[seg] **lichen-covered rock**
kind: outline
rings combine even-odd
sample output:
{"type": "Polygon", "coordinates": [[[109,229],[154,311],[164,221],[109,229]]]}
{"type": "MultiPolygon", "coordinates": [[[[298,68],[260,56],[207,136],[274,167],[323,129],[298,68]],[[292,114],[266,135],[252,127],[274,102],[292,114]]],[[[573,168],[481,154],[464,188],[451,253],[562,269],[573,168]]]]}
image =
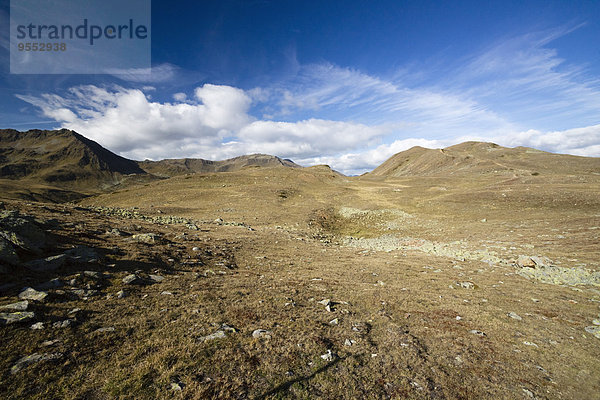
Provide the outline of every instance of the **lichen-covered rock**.
{"type": "Polygon", "coordinates": [[[545,257],[533,256],[526,256],[522,255],[518,257],[516,265],[522,268],[538,268],[538,267],[542,268],[551,266],[552,262],[549,258],[545,257]]]}
{"type": "Polygon", "coordinates": [[[142,243],[149,244],[153,244],[157,241],[158,235],[151,233],[145,233],[143,234],[136,234],[132,236],[132,240],[142,243]]]}
{"type": "Polygon", "coordinates": [[[564,267],[550,266],[538,267],[536,266],[535,268],[525,267],[518,270],[518,274],[524,277],[538,280],[544,283],[559,285],[583,285],[600,286],[600,272],[593,272],[583,268],[574,267],[570,268],[564,267]]]}
{"type": "Polygon", "coordinates": [[[33,319],[36,315],[32,312],[24,312],[18,311],[20,312],[6,313],[0,313],[0,325],[6,325],[19,322],[24,322],[33,319]]]}
{"type": "Polygon", "coordinates": [[[14,245],[32,253],[39,254],[46,245],[46,236],[44,230],[39,227],[37,222],[32,217],[20,215],[17,211],[4,211],[0,213],[0,236],[14,245]]]}
{"type": "Polygon", "coordinates": [[[137,275],[133,274],[129,274],[131,275],[128,275],[121,281],[125,284],[129,284],[142,285],[146,283],[146,281],[142,278],[137,275]]]}
{"type": "Polygon", "coordinates": [[[21,291],[18,296],[20,299],[27,300],[42,301],[47,297],[48,293],[43,291],[38,291],[30,287],[27,287],[21,291]]]}
{"type": "Polygon", "coordinates": [[[18,311],[26,311],[28,307],[29,303],[27,300],[24,300],[19,302],[0,306],[0,309],[6,309],[18,311]]]}
{"type": "Polygon", "coordinates": [[[15,374],[19,372],[24,368],[31,364],[43,361],[61,358],[63,353],[46,353],[42,354],[35,353],[24,357],[18,360],[15,365],[11,369],[11,374],[15,374]]]}

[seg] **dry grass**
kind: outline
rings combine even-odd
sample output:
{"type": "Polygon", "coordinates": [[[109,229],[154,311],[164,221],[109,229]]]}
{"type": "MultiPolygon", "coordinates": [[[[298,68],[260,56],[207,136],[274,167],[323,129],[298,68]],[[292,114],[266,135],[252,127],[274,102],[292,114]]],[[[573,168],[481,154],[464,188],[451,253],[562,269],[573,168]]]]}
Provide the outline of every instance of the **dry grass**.
{"type": "MultiPolygon", "coordinates": [[[[526,389],[538,398],[593,399],[600,393],[600,342],[582,329],[598,316],[600,293],[593,287],[570,288],[538,283],[516,275],[514,267],[438,257],[418,251],[375,252],[340,246],[340,235],[375,236],[386,233],[448,243],[459,239],[476,249],[491,246],[505,258],[518,254],[546,255],[568,266],[583,262],[597,270],[600,214],[597,177],[588,177],[586,183],[570,183],[566,177],[543,185],[543,175],[511,180],[487,176],[472,179],[408,178],[387,181],[340,177],[325,168],[308,170],[255,169],[223,174],[183,176],[85,200],[85,204],[137,207],[145,214],[179,214],[198,219],[199,231],[192,231],[181,225],[161,225],[104,215],[68,206],[7,204],[43,218],[61,221],[54,233],[61,248],[80,242],[102,250],[104,259],[86,268],[112,273],[98,295],[86,301],[59,295],[34,307],[41,321],[62,321],[73,307],[82,309],[73,328],[34,330],[15,325],[1,327],[0,398],[187,398],[297,398],[376,399],[382,398],[499,399],[527,398],[526,389]],[[35,364],[12,376],[9,369],[20,357],[37,352],[63,352],[61,359],[35,364]],[[339,213],[341,206],[365,210],[402,210],[413,217],[397,221],[393,216],[342,218],[339,213]],[[120,280],[134,270],[159,273],[167,278],[161,284],[127,288],[120,280]],[[104,233],[113,226],[132,233],[147,232],[162,234],[159,243],[148,246],[104,233]],[[237,329],[225,338],[204,342],[198,339],[217,331],[224,323],[237,329]],[[271,330],[271,340],[252,338],[254,329],[271,330]],[[226,222],[237,221],[253,227],[220,225],[213,222],[218,216],[226,222]],[[120,300],[113,295],[124,287],[131,295],[120,300]],[[335,304],[329,313],[319,301],[329,299],[335,304]],[[475,289],[460,288],[456,282],[474,282],[475,289]],[[41,342],[57,339],[63,340],[45,349],[41,342]],[[115,332],[94,333],[97,328],[111,326],[115,332]],[[329,350],[338,356],[330,360],[320,358],[329,350]],[[170,384],[179,382],[183,391],[173,391],[170,384]],[[508,318],[508,312],[516,312],[523,320],[508,318]],[[472,335],[471,330],[483,331],[485,336],[472,335]]],[[[73,265],[43,276],[22,270],[1,277],[16,282],[15,288],[2,293],[2,304],[13,301],[19,288],[57,276],[72,277],[85,267],[73,265]]]]}

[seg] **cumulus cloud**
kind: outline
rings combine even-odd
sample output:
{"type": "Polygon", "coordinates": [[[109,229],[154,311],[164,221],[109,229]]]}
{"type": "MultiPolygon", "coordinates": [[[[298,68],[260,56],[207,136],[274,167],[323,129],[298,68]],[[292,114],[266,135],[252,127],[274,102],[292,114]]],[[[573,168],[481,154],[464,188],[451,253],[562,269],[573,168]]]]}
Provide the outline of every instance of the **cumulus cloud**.
{"type": "Polygon", "coordinates": [[[522,132],[510,134],[500,140],[501,144],[509,146],[524,146],[553,152],[584,156],[600,157],[600,125],[590,126],[570,129],[561,131],[555,131],[543,132],[536,130],[529,130],[522,132]]]}
{"type": "Polygon", "coordinates": [[[251,101],[242,90],[231,87],[206,84],[195,91],[195,103],[167,103],[151,102],[142,90],[117,87],[109,89],[92,86],[82,86],[71,88],[66,96],[45,94],[40,97],[18,95],[19,98],[40,108],[45,116],[55,119],[63,127],[75,130],[118,153],[139,155],[148,152],[148,157],[161,156],[173,156],[177,154],[160,154],[163,147],[174,152],[185,147],[187,141],[192,139],[202,145],[218,145],[221,139],[232,134],[253,120],[247,113],[251,101]]]}
{"type": "Polygon", "coordinates": [[[62,127],[72,129],[123,155],[138,159],[150,159],[192,157],[218,159],[251,153],[269,153],[288,158],[293,157],[307,158],[325,154],[333,154],[375,144],[380,137],[391,130],[390,126],[370,126],[351,122],[311,119],[295,122],[284,122],[257,120],[248,113],[253,99],[244,91],[230,86],[206,84],[195,89],[193,100],[181,93],[175,94],[173,103],[152,102],[142,90],[118,87],[104,88],[90,85],[71,88],[66,95],[46,94],[39,96],[17,95],[20,99],[40,108],[43,114],[59,122],[62,127]]]}

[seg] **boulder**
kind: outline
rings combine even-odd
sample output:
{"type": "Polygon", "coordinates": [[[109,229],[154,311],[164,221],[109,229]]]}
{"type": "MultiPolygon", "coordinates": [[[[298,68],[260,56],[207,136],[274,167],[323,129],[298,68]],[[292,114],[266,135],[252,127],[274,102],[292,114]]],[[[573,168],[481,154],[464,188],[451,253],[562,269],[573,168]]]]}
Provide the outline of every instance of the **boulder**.
{"type": "Polygon", "coordinates": [[[19,293],[18,297],[23,300],[27,300],[42,301],[47,297],[48,293],[43,291],[38,291],[30,287],[26,287],[19,293]]]}
{"type": "Polygon", "coordinates": [[[39,272],[47,271],[51,271],[59,268],[63,266],[67,260],[67,256],[65,254],[57,255],[31,261],[26,263],[25,265],[28,269],[39,272]]]}
{"type": "Polygon", "coordinates": [[[517,260],[516,264],[521,268],[538,268],[536,267],[542,268],[547,267],[552,265],[552,261],[546,257],[532,256],[528,256],[520,255],[517,260]]]}
{"type": "Polygon", "coordinates": [[[4,211],[0,213],[0,236],[12,243],[12,244],[25,250],[37,254],[41,254],[42,250],[46,245],[47,240],[44,230],[39,227],[37,222],[32,217],[20,215],[17,211],[4,211]]]}
{"type": "Polygon", "coordinates": [[[0,306],[1,309],[6,309],[18,311],[26,311],[28,307],[29,303],[26,299],[22,301],[2,306],[0,306]]]}
{"type": "Polygon", "coordinates": [[[12,313],[0,313],[0,325],[6,325],[14,323],[27,321],[33,319],[36,315],[32,312],[14,312],[12,313]]]}
{"type": "Polygon", "coordinates": [[[142,234],[134,234],[132,237],[133,240],[141,243],[150,244],[154,244],[158,238],[158,235],[151,233],[146,233],[142,234]]]}
{"type": "Polygon", "coordinates": [[[43,361],[61,358],[63,354],[59,353],[46,353],[42,354],[34,353],[32,355],[26,356],[18,360],[15,365],[11,369],[11,374],[15,374],[19,372],[24,368],[31,364],[43,361]]]}
{"type": "Polygon", "coordinates": [[[123,278],[122,282],[125,284],[129,284],[142,285],[146,283],[146,281],[142,278],[135,274],[130,274],[123,278]]]}
{"type": "Polygon", "coordinates": [[[13,247],[11,242],[7,240],[3,237],[0,237],[0,262],[13,265],[18,264],[19,258],[13,247]]]}

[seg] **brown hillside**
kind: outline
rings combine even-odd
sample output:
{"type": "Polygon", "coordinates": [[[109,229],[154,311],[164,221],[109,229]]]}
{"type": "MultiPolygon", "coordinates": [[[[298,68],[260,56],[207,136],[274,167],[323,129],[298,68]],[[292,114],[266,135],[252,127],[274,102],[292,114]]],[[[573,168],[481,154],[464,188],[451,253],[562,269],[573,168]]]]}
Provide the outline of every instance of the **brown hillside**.
{"type": "Polygon", "coordinates": [[[418,176],[502,174],[511,175],[531,175],[546,174],[577,175],[595,173],[600,173],[600,158],[582,157],[550,153],[525,147],[507,148],[492,143],[476,142],[467,142],[442,149],[428,149],[421,147],[414,147],[406,151],[397,153],[373,171],[366,175],[372,177],[397,177],[414,175],[418,176]]]}
{"type": "Polygon", "coordinates": [[[192,159],[188,158],[180,159],[168,159],[157,161],[144,161],[138,163],[141,168],[150,173],[160,176],[167,177],[193,173],[231,172],[240,170],[249,167],[289,167],[296,168],[301,167],[292,161],[274,156],[262,154],[251,154],[220,161],[216,161],[201,159],[192,159]]]}
{"type": "Polygon", "coordinates": [[[5,193],[13,192],[18,197],[26,197],[57,200],[68,198],[79,197],[84,194],[97,192],[120,184],[127,175],[134,174],[145,175],[146,173],[133,161],[119,156],[75,132],[65,129],[57,131],[39,130],[32,130],[25,132],[7,129],[0,131],[0,185],[5,193]],[[15,193],[12,189],[23,189],[15,193]]]}

